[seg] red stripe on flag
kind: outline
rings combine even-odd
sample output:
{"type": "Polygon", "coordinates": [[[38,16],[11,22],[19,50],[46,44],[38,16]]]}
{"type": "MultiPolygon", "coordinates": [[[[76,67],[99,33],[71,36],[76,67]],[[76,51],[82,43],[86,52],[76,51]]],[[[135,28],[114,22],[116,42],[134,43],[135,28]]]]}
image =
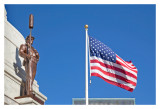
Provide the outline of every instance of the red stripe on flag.
{"type": "Polygon", "coordinates": [[[131,92],[133,91],[133,89],[129,87],[119,83],[109,80],[105,78],[97,73],[91,73],[91,76],[96,76],[101,78],[105,81],[111,84],[122,88],[131,92]]]}
{"type": "Polygon", "coordinates": [[[136,73],[137,73],[137,71],[136,67],[132,68],[131,68],[126,65],[128,63],[125,63],[125,64],[117,60],[116,59],[116,64],[120,65],[129,69],[136,73]]]}
{"type": "Polygon", "coordinates": [[[118,56],[116,54],[116,58],[120,59],[122,62],[121,62],[117,60],[116,59],[116,63],[122,66],[126,67],[131,70],[135,72],[136,73],[138,72],[134,70],[136,69],[136,67],[132,65],[130,65],[118,56]]]}
{"type": "Polygon", "coordinates": [[[136,86],[136,83],[121,76],[108,72],[107,72],[96,66],[92,66],[91,69],[96,69],[103,73],[104,74],[109,76],[112,77],[116,78],[123,81],[131,84],[135,86],[136,86]]]}
{"type": "Polygon", "coordinates": [[[101,62],[96,59],[92,60],[90,60],[90,63],[98,63],[102,66],[110,69],[115,70],[129,76],[134,78],[137,79],[137,77],[131,73],[126,71],[127,70],[123,70],[119,68],[112,66],[111,66],[107,64],[105,64],[101,62]]]}
{"type": "Polygon", "coordinates": [[[120,65],[127,68],[132,71],[136,73],[137,73],[136,67],[134,68],[130,68],[124,64],[116,60],[116,64],[120,65]]]}

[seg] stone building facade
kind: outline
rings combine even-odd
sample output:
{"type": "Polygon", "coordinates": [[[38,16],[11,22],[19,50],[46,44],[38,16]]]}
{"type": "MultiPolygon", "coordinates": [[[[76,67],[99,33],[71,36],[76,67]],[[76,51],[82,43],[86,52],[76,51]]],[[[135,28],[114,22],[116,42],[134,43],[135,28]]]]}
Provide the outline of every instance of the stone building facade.
{"type": "Polygon", "coordinates": [[[23,85],[23,84],[26,79],[25,78],[25,70],[23,65],[22,64],[23,60],[19,55],[19,49],[20,45],[25,43],[25,40],[21,33],[11,24],[7,21],[7,13],[5,9],[4,8],[5,13],[4,11],[4,104],[7,105],[35,105],[44,104],[47,99],[47,97],[40,92],[39,89],[39,85],[38,85],[36,80],[34,80],[33,87],[33,89],[36,99],[30,98],[32,97],[28,97],[17,99],[14,98],[22,95],[23,85]]]}

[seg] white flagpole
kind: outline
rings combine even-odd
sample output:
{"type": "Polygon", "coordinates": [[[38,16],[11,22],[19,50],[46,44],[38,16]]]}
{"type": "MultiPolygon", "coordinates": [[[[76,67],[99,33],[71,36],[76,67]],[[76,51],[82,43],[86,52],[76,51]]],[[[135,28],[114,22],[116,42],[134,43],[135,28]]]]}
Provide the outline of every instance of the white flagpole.
{"type": "Polygon", "coordinates": [[[85,52],[85,95],[86,101],[86,105],[88,105],[88,25],[85,25],[86,35],[86,39],[85,52]]]}
{"type": "Polygon", "coordinates": [[[89,40],[89,35],[88,37],[88,47],[89,51],[88,49],[89,55],[89,69],[90,73],[89,71],[90,75],[90,86],[91,84],[91,73],[90,60],[90,53],[89,40]]]}

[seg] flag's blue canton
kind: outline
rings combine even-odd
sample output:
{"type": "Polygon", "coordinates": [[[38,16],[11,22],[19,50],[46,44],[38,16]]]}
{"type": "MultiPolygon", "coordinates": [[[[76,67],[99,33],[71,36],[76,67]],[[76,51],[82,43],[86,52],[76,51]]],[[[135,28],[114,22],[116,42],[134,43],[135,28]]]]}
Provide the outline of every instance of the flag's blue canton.
{"type": "Polygon", "coordinates": [[[110,61],[115,63],[116,61],[116,53],[114,53],[111,49],[101,42],[92,37],[89,37],[89,42],[90,52],[90,56],[95,56],[101,58],[105,60],[110,61]]]}

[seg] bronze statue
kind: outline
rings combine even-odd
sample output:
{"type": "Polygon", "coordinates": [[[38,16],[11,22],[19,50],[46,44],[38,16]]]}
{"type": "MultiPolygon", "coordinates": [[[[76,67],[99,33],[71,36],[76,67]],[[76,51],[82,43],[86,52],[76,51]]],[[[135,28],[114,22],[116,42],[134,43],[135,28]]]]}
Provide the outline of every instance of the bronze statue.
{"type": "Polygon", "coordinates": [[[37,64],[39,60],[39,54],[36,49],[35,50],[32,46],[34,38],[32,35],[31,37],[31,29],[33,29],[33,16],[31,13],[29,23],[30,32],[30,34],[28,37],[27,35],[26,42],[26,43],[21,45],[19,51],[19,55],[24,58],[23,65],[24,66],[25,66],[26,77],[25,88],[25,95],[30,95],[34,94],[31,92],[33,91],[32,88],[33,83],[36,73],[37,64]]]}
{"type": "Polygon", "coordinates": [[[22,87],[21,85],[22,88],[20,96],[16,97],[15,98],[15,99],[19,99],[27,97],[31,97],[34,100],[43,105],[44,103],[45,102],[40,99],[40,98],[36,96],[36,91],[34,94],[33,91],[32,87],[33,83],[36,73],[37,64],[39,60],[39,54],[36,49],[35,49],[32,47],[33,41],[35,38],[31,35],[31,31],[33,28],[33,17],[32,13],[29,17],[29,23],[30,33],[28,37],[27,35],[26,42],[27,43],[20,45],[19,51],[19,55],[24,58],[23,65],[24,66],[25,66],[26,77],[26,81],[21,83],[22,87]]]}

